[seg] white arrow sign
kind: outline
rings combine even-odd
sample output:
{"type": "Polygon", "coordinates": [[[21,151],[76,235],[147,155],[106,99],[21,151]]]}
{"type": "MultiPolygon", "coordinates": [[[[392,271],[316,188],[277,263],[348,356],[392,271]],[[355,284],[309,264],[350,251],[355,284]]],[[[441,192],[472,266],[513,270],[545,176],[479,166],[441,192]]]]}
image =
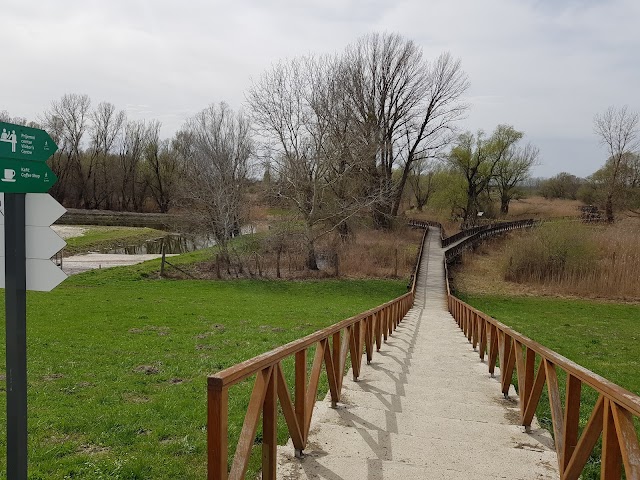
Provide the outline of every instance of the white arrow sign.
{"type": "MultiPolygon", "coordinates": [[[[28,193],[25,197],[25,238],[26,260],[26,290],[45,291],[50,291],[66,278],[66,274],[53,263],[49,259],[65,246],[66,242],[59,237],[49,226],[67,211],[67,210],[48,194],[28,193]]],[[[0,288],[5,288],[5,268],[4,209],[4,193],[0,193],[0,288]]]]}
{"type": "MultiPolygon", "coordinates": [[[[34,291],[50,291],[67,278],[67,275],[56,265],[48,259],[26,259],[26,289],[34,291]]],[[[5,258],[0,256],[0,270],[2,273],[0,276],[0,288],[5,288],[5,258]]]]}
{"type": "MultiPolygon", "coordinates": [[[[48,194],[44,193],[27,193],[25,199],[25,209],[26,225],[31,226],[49,226],[52,224],[66,212],[66,209],[61,205],[52,197],[48,194]]],[[[0,193],[0,225],[4,225],[4,193],[0,193]]]]}
{"type": "MultiPolygon", "coordinates": [[[[26,258],[41,259],[49,259],[59,251],[66,246],[66,242],[61,238],[48,226],[25,226],[26,250],[26,258]]],[[[5,257],[4,235],[0,235],[0,257],[5,257]]]]}

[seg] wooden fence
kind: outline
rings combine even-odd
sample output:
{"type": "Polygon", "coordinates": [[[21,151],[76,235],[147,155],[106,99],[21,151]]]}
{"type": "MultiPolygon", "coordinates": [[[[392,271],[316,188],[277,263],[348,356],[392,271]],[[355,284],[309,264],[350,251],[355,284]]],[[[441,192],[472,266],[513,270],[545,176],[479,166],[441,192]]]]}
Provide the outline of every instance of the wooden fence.
{"type": "Polygon", "coordinates": [[[332,404],[340,401],[344,374],[349,355],[354,379],[359,378],[364,353],[368,364],[414,303],[417,279],[427,232],[425,228],[409,292],[391,301],[283,346],[226,369],[208,377],[208,476],[209,480],[244,479],[260,418],[262,416],[262,479],[276,479],[277,419],[277,406],[279,402],[297,456],[301,454],[306,445],[323,365],[326,372],[332,404]],[[255,381],[243,425],[230,468],[227,463],[228,453],[228,425],[229,387],[255,375],[255,381]],[[293,356],[295,360],[295,380],[293,400],[282,367],[282,361],[293,356]],[[307,350],[315,346],[315,353],[311,369],[307,371],[307,350]]]}
{"type": "MultiPolygon", "coordinates": [[[[428,226],[441,227],[437,222],[415,222],[411,225],[425,229],[409,292],[389,302],[213,375],[208,378],[208,479],[244,479],[259,422],[262,415],[262,479],[276,479],[276,456],[277,406],[279,401],[297,456],[301,454],[306,445],[319,383],[324,364],[333,406],[340,401],[344,371],[350,355],[354,380],[360,375],[364,353],[368,364],[414,303],[417,278],[428,226]],[[254,386],[240,436],[230,469],[228,463],[228,421],[229,387],[255,375],[254,386]],[[295,380],[293,401],[280,362],[289,357],[295,358],[295,380]],[[315,346],[315,353],[310,373],[307,368],[307,350],[315,346]]],[[[516,222],[506,222],[463,232],[470,236],[447,251],[444,262],[448,309],[483,361],[487,359],[489,372],[493,375],[499,361],[501,372],[501,391],[507,396],[514,372],[516,372],[522,426],[530,427],[545,384],[549,394],[555,443],[562,480],[578,479],[598,440],[602,435],[601,479],[621,479],[624,472],[628,480],[640,480],[640,448],[635,423],[640,417],[640,397],[620,387],[522,335],[453,296],[450,291],[447,265],[463,251],[490,236],[518,228],[526,228],[536,224],[531,220],[516,222]],[[579,421],[583,384],[598,392],[598,400],[580,436],[579,421]],[[566,373],[566,395],[563,403],[558,378],[558,369],[566,373]]],[[[453,242],[443,238],[443,245],[450,245],[466,236],[459,234],[453,242]]]]}
{"type": "Polygon", "coordinates": [[[444,262],[448,309],[483,361],[487,358],[489,372],[493,376],[498,360],[500,365],[501,390],[504,395],[508,394],[514,371],[517,375],[516,385],[520,399],[520,419],[523,426],[530,427],[543,390],[546,383],[550,405],[554,437],[561,480],[578,480],[598,440],[602,436],[601,479],[620,479],[624,470],[627,480],[640,480],[640,448],[635,423],[640,419],[640,397],[630,392],[524,336],[453,296],[449,287],[447,263],[457,252],[447,250],[444,262]],[[597,391],[598,399],[587,423],[579,436],[581,396],[583,384],[597,391]],[[558,379],[558,369],[566,373],[566,394],[563,402],[558,379]]]}
{"type": "Polygon", "coordinates": [[[419,228],[435,227],[440,229],[441,235],[441,247],[446,248],[455,243],[459,242],[450,252],[447,258],[452,259],[456,257],[465,250],[473,246],[482,241],[486,238],[516,229],[529,228],[534,226],[538,223],[532,219],[527,219],[509,222],[502,222],[494,223],[463,230],[451,236],[445,237],[443,227],[439,222],[429,221],[420,221],[414,220],[409,222],[409,225],[419,228]]]}

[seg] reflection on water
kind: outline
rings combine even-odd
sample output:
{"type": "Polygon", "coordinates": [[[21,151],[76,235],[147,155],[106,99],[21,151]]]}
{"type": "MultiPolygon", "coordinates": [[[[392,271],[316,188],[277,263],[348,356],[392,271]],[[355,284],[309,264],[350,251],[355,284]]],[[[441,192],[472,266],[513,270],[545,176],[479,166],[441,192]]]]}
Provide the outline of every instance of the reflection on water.
{"type": "Polygon", "coordinates": [[[161,254],[164,246],[164,253],[169,254],[177,254],[190,252],[215,245],[215,241],[206,237],[181,235],[179,234],[171,234],[164,237],[152,240],[146,241],[140,244],[126,246],[112,249],[104,253],[115,254],[161,254]]]}
{"type": "MultiPolygon", "coordinates": [[[[101,253],[134,255],[137,254],[162,254],[164,245],[164,253],[169,254],[177,254],[190,252],[215,245],[215,240],[207,236],[200,236],[181,234],[169,234],[164,237],[137,244],[117,248],[101,253]]],[[[248,225],[241,228],[241,235],[251,234],[255,232],[253,226],[248,225]]]]}

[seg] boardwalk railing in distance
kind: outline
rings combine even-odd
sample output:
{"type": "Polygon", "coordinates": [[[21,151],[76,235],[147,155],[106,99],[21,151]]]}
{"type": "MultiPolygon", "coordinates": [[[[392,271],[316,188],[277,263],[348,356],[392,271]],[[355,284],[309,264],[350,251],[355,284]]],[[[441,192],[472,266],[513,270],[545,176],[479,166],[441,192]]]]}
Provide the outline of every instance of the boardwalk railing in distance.
{"type": "Polygon", "coordinates": [[[627,479],[640,480],[640,449],[636,427],[640,418],[640,396],[628,391],[517,332],[457,298],[450,292],[447,262],[456,252],[447,250],[444,262],[448,309],[483,361],[487,358],[488,370],[493,376],[498,359],[500,367],[501,389],[504,396],[508,394],[514,371],[518,374],[516,385],[520,399],[520,419],[523,426],[530,427],[543,390],[546,384],[550,405],[555,443],[561,480],[578,480],[600,437],[602,437],[601,479],[621,479],[624,470],[627,479]],[[580,435],[579,422],[583,386],[597,391],[598,399],[580,435]],[[566,396],[562,399],[559,384],[559,370],[566,375],[566,396]]]}
{"type": "Polygon", "coordinates": [[[529,228],[538,224],[534,219],[526,219],[509,222],[499,222],[475,227],[463,230],[453,235],[446,237],[444,228],[441,223],[433,221],[412,220],[408,224],[414,227],[419,228],[435,227],[440,229],[441,235],[441,244],[442,248],[446,248],[455,243],[461,242],[453,248],[456,248],[448,258],[452,259],[456,257],[465,250],[478,243],[488,237],[516,229],[529,228]]]}
{"type": "Polygon", "coordinates": [[[328,382],[332,405],[340,401],[344,374],[348,355],[350,357],[354,380],[359,377],[362,365],[362,357],[366,353],[367,365],[371,362],[373,356],[392,333],[414,303],[419,268],[427,233],[425,228],[409,292],[393,300],[300,339],[221,371],[208,377],[208,480],[244,479],[259,423],[262,416],[262,479],[276,479],[277,415],[279,402],[297,456],[301,455],[306,446],[320,379],[324,367],[328,382]],[[229,388],[253,375],[255,380],[244,422],[230,468],[227,463],[228,453],[228,417],[230,396],[229,388]],[[291,357],[295,360],[295,380],[293,400],[285,379],[282,361],[291,357]],[[307,351],[315,346],[315,353],[311,369],[307,371],[307,351]]]}

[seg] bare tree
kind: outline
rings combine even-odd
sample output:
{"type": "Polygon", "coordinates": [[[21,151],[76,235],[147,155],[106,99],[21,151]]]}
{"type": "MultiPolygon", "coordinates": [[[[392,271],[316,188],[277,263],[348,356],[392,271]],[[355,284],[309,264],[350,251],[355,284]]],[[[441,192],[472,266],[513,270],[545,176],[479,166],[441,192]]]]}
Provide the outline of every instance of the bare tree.
{"type": "Polygon", "coordinates": [[[371,187],[381,190],[384,201],[377,205],[374,214],[375,225],[388,228],[391,219],[398,213],[404,189],[414,160],[430,156],[449,143],[454,122],[462,117],[467,107],[459,100],[469,86],[459,60],[455,60],[447,53],[441,55],[432,63],[423,59],[422,50],[412,41],[403,39],[399,34],[373,34],[364,37],[346,50],[345,58],[350,70],[348,86],[361,135],[368,147],[363,151],[368,157],[371,187]],[[395,166],[400,166],[401,172],[399,180],[394,182],[393,171],[395,166]]]}
{"type": "Polygon", "coordinates": [[[121,210],[141,211],[144,198],[144,192],[142,186],[145,185],[142,175],[142,170],[141,166],[145,150],[147,146],[149,131],[154,129],[155,121],[148,124],[144,121],[127,121],[124,127],[124,131],[123,138],[118,157],[119,161],[119,171],[120,177],[118,181],[120,188],[120,196],[119,201],[121,210]]]}
{"type": "Polygon", "coordinates": [[[608,222],[614,222],[613,205],[613,199],[620,180],[620,172],[624,165],[625,155],[632,152],[638,148],[638,129],[639,117],[638,113],[629,111],[627,106],[619,108],[610,107],[602,114],[596,114],[594,118],[594,129],[602,144],[607,147],[610,165],[609,173],[606,183],[606,193],[605,212],[608,222]]]}
{"type": "Polygon", "coordinates": [[[180,149],[184,152],[188,152],[184,173],[185,181],[181,195],[183,205],[187,207],[194,222],[207,233],[213,235],[223,254],[228,259],[228,241],[239,232],[244,219],[244,203],[253,145],[250,135],[250,122],[243,113],[235,113],[224,103],[210,106],[188,120],[180,137],[181,141],[180,149]]]}
{"type": "Polygon", "coordinates": [[[318,270],[314,243],[321,237],[345,225],[350,218],[371,203],[358,185],[357,177],[362,168],[355,154],[358,144],[351,144],[353,123],[350,118],[350,112],[346,107],[347,98],[341,84],[341,63],[336,59],[307,57],[280,62],[253,84],[247,96],[257,131],[262,140],[263,153],[271,166],[270,174],[275,180],[271,182],[277,196],[285,200],[294,208],[304,225],[303,237],[307,253],[307,269],[318,270]]]}
{"type": "Polygon", "coordinates": [[[502,214],[507,214],[509,210],[509,205],[511,201],[516,195],[518,186],[527,179],[533,166],[536,165],[539,153],[538,148],[530,144],[523,146],[518,146],[513,144],[505,153],[495,166],[494,172],[495,186],[499,194],[501,206],[500,210],[502,214]]]}
{"type": "Polygon", "coordinates": [[[147,185],[152,196],[160,212],[165,213],[168,211],[174,201],[179,178],[180,168],[179,152],[174,147],[174,143],[167,140],[160,140],[160,123],[155,123],[149,128],[147,145],[144,153],[145,161],[145,176],[147,185]]]}
{"type": "Polygon", "coordinates": [[[91,183],[92,201],[89,207],[94,208],[111,208],[112,204],[111,197],[115,188],[113,180],[115,164],[115,151],[118,140],[122,133],[126,120],[125,111],[117,111],[115,105],[108,102],[101,102],[90,115],[90,145],[84,170],[84,178],[91,183]]]}
{"type": "Polygon", "coordinates": [[[82,166],[82,143],[88,126],[87,122],[91,101],[87,94],[66,94],[58,101],[53,101],[49,110],[45,112],[42,121],[43,126],[52,136],[58,145],[59,149],[52,159],[52,168],[60,180],[53,187],[53,193],[61,201],[71,195],[73,204],[80,204],[86,197],[86,188],[83,181],[82,166]]]}

